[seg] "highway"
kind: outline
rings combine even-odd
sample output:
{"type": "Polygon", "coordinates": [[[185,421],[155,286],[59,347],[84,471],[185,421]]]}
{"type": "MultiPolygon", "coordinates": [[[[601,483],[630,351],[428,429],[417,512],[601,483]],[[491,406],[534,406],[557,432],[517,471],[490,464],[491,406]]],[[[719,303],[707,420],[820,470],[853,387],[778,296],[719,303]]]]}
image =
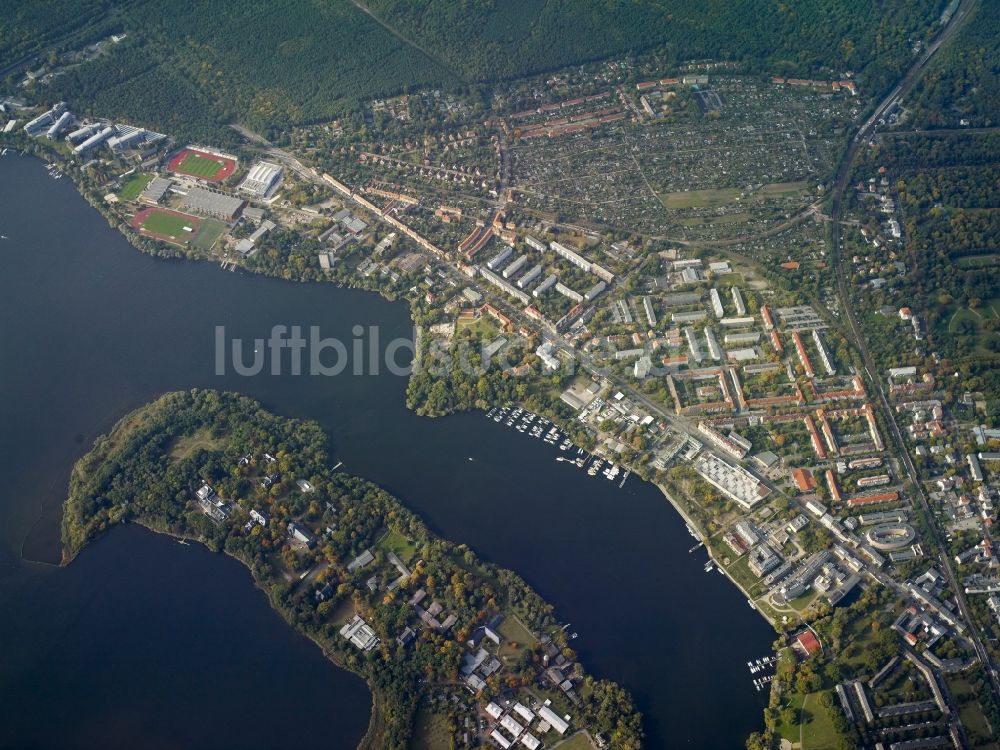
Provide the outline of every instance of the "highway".
{"type": "Polygon", "coordinates": [[[936,39],[928,47],[903,78],[881,102],[861,127],[851,143],[838,169],[832,192],[830,216],[832,227],[831,264],[835,271],[838,297],[854,343],[860,353],[876,402],[891,433],[892,439],[912,486],[911,494],[921,508],[930,528],[931,541],[937,551],[937,564],[955,595],[962,615],[970,627],[969,639],[989,676],[995,694],[1000,700],[1000,677],[987,652],[972,618],[964,592],[955,574],[915,466],[906,446],[902,433],[884,390],[879,371],[869,351],[863,334],[853,310],[848,291],[848,280],[840,250],[843,197],[852,165],[860,149],[874,135],[881,120],[916,84],[932,57],[951,37],[972,12],[977,0],[964,0],[936,39]]]}

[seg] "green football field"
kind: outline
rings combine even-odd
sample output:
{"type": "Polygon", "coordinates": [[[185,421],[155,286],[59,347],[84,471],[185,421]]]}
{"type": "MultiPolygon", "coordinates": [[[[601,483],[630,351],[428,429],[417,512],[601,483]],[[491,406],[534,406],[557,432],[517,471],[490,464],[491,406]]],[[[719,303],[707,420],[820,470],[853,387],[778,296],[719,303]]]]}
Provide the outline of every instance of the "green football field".
{"type": "Polygon", "coordinates": [[[135,201],[146,187],[152,179],[152,175],[140,173],[131,176],[129,180],[122,186],[118,193],[119,199],[125,201],[135,201]]]}
{"type": "Polygon", "coordinates": [[[162,212],[152,212],[141,226],[147,231],[155,234],[167,236],[183,240],[190,239],[197,229],[197,223],[190,218],[162,212]],[[192,232],[185,232],[183,227],[191,227],[192,232]]]}
{"type": "Polygon", "coordinates": [[[191,153],[186,156],[177,168],[178,171],[198,177],[205,178],[209,178],[214,177],[224,165],[221,161],[204,157],[197,154],[191,153]]]}

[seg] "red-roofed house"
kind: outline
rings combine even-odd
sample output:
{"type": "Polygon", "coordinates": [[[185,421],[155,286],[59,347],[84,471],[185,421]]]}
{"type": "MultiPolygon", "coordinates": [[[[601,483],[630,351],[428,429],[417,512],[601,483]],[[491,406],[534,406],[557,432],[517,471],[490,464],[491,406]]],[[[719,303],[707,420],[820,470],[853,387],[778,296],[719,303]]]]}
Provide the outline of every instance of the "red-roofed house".
{"type": "Polygon", "coordinates": [[[795,644],[807,657],[820,650],[821,646],[820,642],[812,631],[807,629],[797,635],[795,644]]]}
{"type": "Polygon", "coordinates": [[[816,482],[812,475],[808,470],[802,468],[798,468],[791,472],[800,492],[808,492],[816,488],[816,482]]]}

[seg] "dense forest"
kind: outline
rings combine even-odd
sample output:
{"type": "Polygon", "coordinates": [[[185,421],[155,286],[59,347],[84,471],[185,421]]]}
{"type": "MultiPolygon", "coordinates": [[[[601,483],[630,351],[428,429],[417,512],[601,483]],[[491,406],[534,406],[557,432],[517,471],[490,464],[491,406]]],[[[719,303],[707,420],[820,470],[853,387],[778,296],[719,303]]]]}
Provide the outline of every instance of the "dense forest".
{"type": "Polygon", "coordinates": [[[676,61],[703,59],[740,61],[759,71],[806,74],[848,70],[866,74],[869,89],[880,89],[912,56],[907,39],[920,37],[937,18],[942,4],[931,0],[871,3],[867,0],[807,0],[785,4],[770,0],[613,0],[583,3],[572,0],[475,0],[458,3],[448,0],[369,0],[368,7],[470,80],[489,81],[518,77],[581,62],[666,46],[667,53],[676,61]]]}
{"type": "Polygon", "coordinates": [[[993,127],[1000,124],[1000,0],[980,0],[974,15],[958,33],[953,42],[941,51],[917,86],[912,96],[913,124],[920,128],[959,127],[964,120],[971,127],[993,127]]]}
{"type": "MultiPolygon", "coordinates": [[[[324,121],[356,109],[363,100],[429,86],[459,90],[606,57],[654,50],[664,66],[691,59],[735,60],[752,72],[832,76],[851,71],[860,76],[865,90],[874,93],[885,88],[912,61],[912,40],[930,35],[940,11],[938,1],[809,0],[796,3],[750,0],[705,3],[692,0],[611,0],[599,3],[528,0],[479,0],[475,2],[374,0],[368,4],[376,19],[348,0],[251,2],[220,0],[209,5],[189,0],[165,4],[137,0],[114,7],[113,16],[130,35],[105,58],[58,75],[47,98],[66,98],[77,110],[116,116],[156,129],[206,138],[223,123],[236,120],[273,138],[290,125],[324,121]]],[[[18,8],[10,25],[21,39],[56,26],[45,14],[18,8]]],[[[60,28],[86,24],[94,11],[93,2],[62,7],[60,28]]]]}
{"type": "Polygon", "coordinates": [[[28,2],[5,3],[0,18],[0,62],[9,63],[75,36],[84,29],[101,25],[116,14],[112,12],[116,3],[111,0],[75,0],[70,8],[64,0],[32,0],[28,2]]]}
{"type": "MultiPolygon", "coordinates": [[[[64,559],[71,560],[87,542],[119,523],[137,522],[156,530],[199,540],[242,561],[288,623],[314,640],[335,663],[365,677],[374,692],[376,717],[366,747],[406,748],[424,682],[444,687],[457,683],[466,640],[478,624],[496,615],[517,617],[539,640],[521,644],[502,670],[489,677],[480,697],[497,700],[502,692],[539,684],[545,644],[552,644],[570,662],[576,659],[548,604],[514,573],[482,561],[468,547],[436,538],[419,518],[375,484],[328,468],[327,438],[315,423],[281,418],[265,411],[259,403],[236,394],[199,390],[171,393],[123,418],[73,469],[63,520],[64,559]],[[419,588],[457,618],[451,630],[422,626],[408,601],[419,588]],[[361,614],[382,640],[370,651],[355,650],[339,634],[339,629],[355,612],[361,614]],[[214,519],[195,501],[195,492],[206,482],[215,490],[210,502],[226,509],[214,519]],[[370,585],[372,573],[385,582],[400,575],[392,556],[397,554],[411,569],[392,586],[370,585]],[[290,522],[314,538],[312,545],[293,544],[290,522]],[[373,559],[361,569],[347,565],[368,550],[373,559]],[[396,640],[409,625],[417,629],[411,643],[396,640]]],[[[614,683],[581,676],[581,704],[574,708],[578,723],[605,734],[615,748],[638,748],[641,742],[640,720],[628,693],[614,683]]]]}

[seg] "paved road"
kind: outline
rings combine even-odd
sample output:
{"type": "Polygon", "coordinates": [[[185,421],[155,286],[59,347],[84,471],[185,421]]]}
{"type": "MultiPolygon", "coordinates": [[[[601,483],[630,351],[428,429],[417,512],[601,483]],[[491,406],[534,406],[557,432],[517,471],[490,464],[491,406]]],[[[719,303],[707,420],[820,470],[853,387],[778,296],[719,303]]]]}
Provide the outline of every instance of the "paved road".
{"type": "Polygon", "coordinates": [[[996,695],[1000,698],[1000,676],[992,663],[972,618],[965,595],[949,560],[946,546],[934,521],[929,502],[883,387],[880,373],[870,353],[850,301],[847,277],[840,251],[841,247],[840,224],[843,206],[843,196],[852,165],[860,149],[875,133],[880,121],[913,87],[919,80],[931,58],[952,36],[973,11],[977,0],[965,0],[936,39],[914,64],[904,77],[879,104],[857,133],[840,165],[833,188],[830,215],[833,227],[831,247],[831,262],[835,271],[838,297],[843,314],[863,361],[877,406],[881,411],[913,488],[912,493],[927,519],[939,567],[955,594],[961,613],[970,626],[969,638],[981,662],[985,665],[996,695]]]}

